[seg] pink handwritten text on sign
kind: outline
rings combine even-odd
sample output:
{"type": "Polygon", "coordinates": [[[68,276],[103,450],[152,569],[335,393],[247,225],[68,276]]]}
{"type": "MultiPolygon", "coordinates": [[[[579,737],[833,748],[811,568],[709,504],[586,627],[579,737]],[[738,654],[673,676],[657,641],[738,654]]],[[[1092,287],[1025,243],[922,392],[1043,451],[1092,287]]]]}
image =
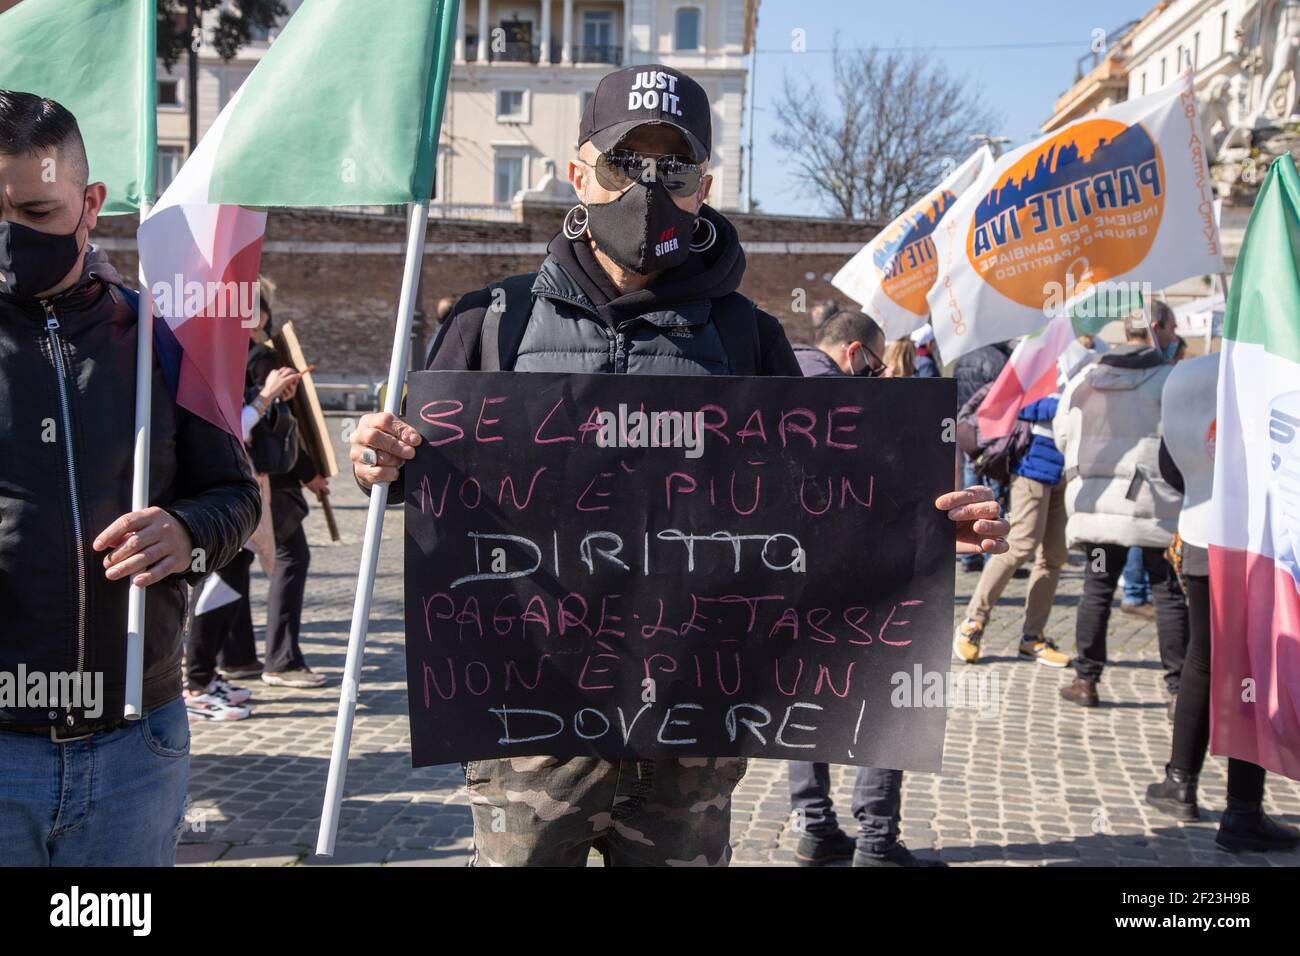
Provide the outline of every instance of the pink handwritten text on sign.
{"type": "Polygon", "coordinates": [[[951,483],[953,452],[941,429],[956,403],[950,380],[766,379],[428,372],[412,375],[406,417],[427,440],[406,471],[406,638],[413,755],[416,765],[524,754],[650,758],[748,755],[937,771],[941,759],[945,709],[908,687],[946,670],[953,597],[953,530],[932,503],[951,483]]]}

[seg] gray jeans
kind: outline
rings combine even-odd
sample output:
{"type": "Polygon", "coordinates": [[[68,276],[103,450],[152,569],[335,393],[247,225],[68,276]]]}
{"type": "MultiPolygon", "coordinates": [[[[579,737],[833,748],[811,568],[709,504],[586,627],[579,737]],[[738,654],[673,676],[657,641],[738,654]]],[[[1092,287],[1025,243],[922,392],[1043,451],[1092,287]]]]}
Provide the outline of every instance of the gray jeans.
{"type": "MultiPolygon", "coordinates": [[[[885,852],[897,841],[901,814],[902,770],[859,768],[853,791],[851,811],[859,823],[858,848],[871,852],[885,852]]],[[[830,774],[829,763],[793,762],[788,764],[792,810],[800,814],[804,833],[813,839],[830,836],[839,827],[830,794],[830,774]]]]}

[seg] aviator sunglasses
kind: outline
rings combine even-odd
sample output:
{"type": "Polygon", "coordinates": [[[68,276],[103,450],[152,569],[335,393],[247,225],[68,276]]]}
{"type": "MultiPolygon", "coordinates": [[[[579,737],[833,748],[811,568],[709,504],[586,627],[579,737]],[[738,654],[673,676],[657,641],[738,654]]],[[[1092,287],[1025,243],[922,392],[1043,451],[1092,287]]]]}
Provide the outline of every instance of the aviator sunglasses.
{"type": "Polygon", "coordinates": [[[613,150],[600,154],[594,166],[586,163],[594,169],[597,180],[603,188],[613,191],[623,191],[638,180],[648,183],[659,181],[672,195],[682,198],[690,197],[699,190],[704,174],[702,165],[678,155],[649,156],[630,150],[613,150]]]}

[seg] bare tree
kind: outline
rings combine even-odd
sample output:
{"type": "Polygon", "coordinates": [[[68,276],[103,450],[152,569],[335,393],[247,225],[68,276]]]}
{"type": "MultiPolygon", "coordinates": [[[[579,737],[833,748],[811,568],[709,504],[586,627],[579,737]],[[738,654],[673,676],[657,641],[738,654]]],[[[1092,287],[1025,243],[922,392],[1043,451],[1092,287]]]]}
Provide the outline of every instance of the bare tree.
{"type": "Polygon", "coordinates": [[[903,212],[976,147],[970,136],[991,131],[1002,121],[999,115],[983,106],[980,88],[949,74],[942,64],[925,53],[877,50],[836,51],[833,55],[833,83],[830,92],[806,77],[801,83],[787,75],[777,106],[783,124],[773,139],[801,174],[803,190],[832,212],[850,218],[888,221],[903,212]]]}

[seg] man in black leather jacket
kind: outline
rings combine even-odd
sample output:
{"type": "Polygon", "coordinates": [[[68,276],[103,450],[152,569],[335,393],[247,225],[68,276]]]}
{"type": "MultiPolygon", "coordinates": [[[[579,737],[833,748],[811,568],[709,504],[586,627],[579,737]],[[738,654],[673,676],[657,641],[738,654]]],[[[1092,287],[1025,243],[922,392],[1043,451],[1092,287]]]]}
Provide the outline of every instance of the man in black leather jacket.
{"type": "Polygon", "coordinates": [[[258,523],[260,497],[235,438],[175,405],[158,366],[154,365],[149,508],[131,512],[137,313],[110,264],[87,243],[106,195],[103,183],[90,183],[84,147],[73,115],[53,101],[0,90],[0,621],[0,863],[24,865],[170,865],[183,819],[190,742],[180,680],[181,639],[187,599],[185,582],[229,561],[258,523]],[[147,588],[143,686],[144,718],[123,722],[128,588],[131,581],[147,588]]]}

